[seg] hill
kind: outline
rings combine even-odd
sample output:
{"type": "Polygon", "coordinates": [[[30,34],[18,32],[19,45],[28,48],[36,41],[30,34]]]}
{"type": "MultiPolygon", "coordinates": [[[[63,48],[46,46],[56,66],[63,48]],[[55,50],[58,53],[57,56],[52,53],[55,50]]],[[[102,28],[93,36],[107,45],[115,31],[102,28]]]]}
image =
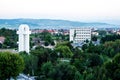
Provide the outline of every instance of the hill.
{"type": "Polygon", "coordinates": [[[0,19],[0,28],[4,27],[7,28],[18,29],[19,25],[22,24],[28,24],[29,25],[31,29],[37,29],[35,28],[44,29],[60,29],[58,28],[62,29],[60,28],[64,29],[67,29],[75,27],[89,27],[104,28],[110,28],[117,27],[119,26],[105,23],[94,22],[92,23],[81,22],[75,21],[63,20],[59,20],[45,19],[0,19]]]}

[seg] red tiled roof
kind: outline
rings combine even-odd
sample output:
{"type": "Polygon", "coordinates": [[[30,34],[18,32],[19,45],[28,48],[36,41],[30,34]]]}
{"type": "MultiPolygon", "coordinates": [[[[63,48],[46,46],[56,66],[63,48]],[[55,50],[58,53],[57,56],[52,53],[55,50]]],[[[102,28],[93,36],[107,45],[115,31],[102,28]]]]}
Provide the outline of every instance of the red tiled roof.
{"type": "Polygon", "coordinates": [[[1,36],[0,39],[0,43],[3,43],[5,39],[6,38],[1,36]]]}

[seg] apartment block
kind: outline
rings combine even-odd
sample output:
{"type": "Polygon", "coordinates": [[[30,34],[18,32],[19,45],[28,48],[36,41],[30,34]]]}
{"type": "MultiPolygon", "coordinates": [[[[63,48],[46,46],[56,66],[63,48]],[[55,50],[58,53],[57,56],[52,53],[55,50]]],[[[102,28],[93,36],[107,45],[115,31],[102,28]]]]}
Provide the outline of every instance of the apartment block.
{"type": "Polygon", "coordinates": [[[90,42],[91,38],[91,28],[85,28],[81,27],[83,28],[74,28],[70,29],[70,41],[73,41],[73,43],[82,43],[86,41],[87,40],[89,40],[90,42]]]}

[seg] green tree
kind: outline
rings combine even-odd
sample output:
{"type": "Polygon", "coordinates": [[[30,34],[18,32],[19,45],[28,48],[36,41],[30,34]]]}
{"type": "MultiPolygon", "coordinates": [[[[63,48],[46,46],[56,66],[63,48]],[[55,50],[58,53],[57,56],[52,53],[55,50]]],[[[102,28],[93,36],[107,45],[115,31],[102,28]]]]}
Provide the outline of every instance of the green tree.
{"type": "Polygon", "coordinates": [[[117,41],[109,41],[104,43],[103,46],[104,47],[103,50],[103,54],[104,54],[112,58],[113,57],[118,53],[120,52],[120,47],[119,43],[120,45],[120,40],[115,40],[117,41]]]}
{"type": "Polygon", "coordinates": [[[18,73],[21,73],[23,71],[24,67],[24,62],[22,57],[17,54],[12,53],[8,52],[0,52],[0,79],[3,80],[10,79],[12,76],[14,78],[20,74],[18,73]]]}
{"type": "Polygon", "coordinates": [[[65,46],[69,47],[70,51],[71,50],[73,49],[73,45],[72,47],[71,42],[66,41],[62,41],[64,42],[57,43],[56,48],[60,46],[65,46]]]}
{"type": "Polygon", "coordinates": [[[120,39],[120,35],[113,34],[111,35],[107,35],[101,38],[101,43],[104,43],[108,41],[116,41],[114,40],[120,39]]]}
{"type": "MultiPolygon", "coordinates": [[[[43,65],[43,63],[49,62],[48,61],[51,61],[54,62],[57,59],[53,57],[52,59],[51,54],[53,54],[51,49],[45,48],[44,47],[40,47],[40,46],[35,48],[35,50],[33,50],[30,52],[32,56],[33,55],[33,56],[37,57],[38,60],[38,62],[37,62],[37,71],[36,71],[37,75],[40,74],[41,71],[41,67],[43,65]],[[54,60],[55,59],[55,60],[54,60]]],[[[53,56],[53,55],[52,55],[53,56]]],[[[56,57],[56,56],[55,56],[56,57]]]]}
{"type": "Polygon", "coordinates": [[[99,31],[98,32],[100,36],[104,36],[108,33],[107,32],[103,30],[101,30],[99,31]]]}
{"type": "Polygon", "coordinates": [[[20,52],[20,54],[24,60],[25,64],[25,67],[23,71],[25,74],[35,75],[35,73],[37,69],[38,65],[37,66],[38,62],[38,57],[37,57],[33,55],[29,55],[25,52],[20,52]]]}
{"type": "Polygon", "coordinates": [[[5,47],[10,48],[16,48],[17,44],[17,40],[18,38],[16,32],[16,30],[6,29],[7,28],[4,28],[0,29],[0,34],[1,32],[0,36],[4,36],[5,38],[5,40],[3,44],[4,45],[3,48],[7,48],[5,47]]]}
{"type": "Polygon", "coordinates": [[[101,54],[102,53],[104,48],[103,45],[95,45],[97,46],[93,45],[89,45],[87,49],[86,48],[87,53],[92,53],[101,54]]]}
{"type": "Polygon", "coordinates": [[[76,71],[75,75],[75,79],[73,80],[84,80],[83,75],[80,74],[79,71],[76,71]]]}
{"type": "Polygon", "coordinates": [[[87,44],[83,44],[82,46],[82,50],[85,51],[88,47],[88,45],[87,44]]]}
{"type": "Polygon", "coordinates": [[[75,74],[76,76],[76,80],[80,77],[79,72],[77,74],[77,72],[76,68],[68,63],[63,63],[65,62],[59,63],[55,65],[50,62],[47,62],[43,64],[41,68],[41,75],[39,75],[38,80],[74,80],[75,78],[75,74]]]}
{"type": "Polygon", "coordinates": [[[51,45],[54,46],[55,44],[54,40],[53,42],[52,40],[51,45]]]}
{"type": "Polygon", "coordinates": [[[71,51],[69,47],[65,46],[59,46],[55,48],[55,51],[58,53],[60,53],[60,57],[68,58],[72,57],[73,53],[71,51]]]}
{"type": "Polygon", "coordinates": [[[112,61],[113,61],[113,63],[117,64],[120,68],[119,64],[120,66],[120,53],[119,53],[117,54],[116,54],[112,61]]]}
{"type": "Polygon", "coordinates": [[[118,53],[111,61],[107,62],[106,62],[104,66],[106,71],[105,73],[106,77],[110,78],[112,80],[119,80],[120,78],[120,60],[119,62],[120,58],[120,53],[118,53]]]}
{"type": "Polygon", "coordinates": [[[57,79],[55,80],[74,80],[76,71],[77,71],[75,67],[75,66],[70,65],[69,63],[60,63],[56,65],[56,71],[57,71],[55,75],[57,75],[57,79]]]}
{"type": "Polygon", "coordinates": [[[1,44],[0,42],[0,48],[4,47],[3,46],[2,42],[1,44]]]}
{"type": "MultiPolygon", "coordinates": [[[[104,64],[106,65],[105,66],[106,74],[105,72],[106,76],[107,77],[113,79],[114,77],[114,73],[117,68],[117,64],[116,64],[112,62],[108,62],[104,64]]],[[[115,78],[115,80],[116,80],[116,79],[115,78]]]]}
{"type": "Polygon", "coordinates": [[[53,41],[52,36],[47,30],[45,30],[40,34],[40,38],[45,41],[51,43],[53,41]]]}
{"type": "Polygon", "coordinates": [[[95,54],[91,54],[89,57],[90,65],[88,66],[92,67],[97,66],[101,66],[103,63],[103,61],[99,55],[95,54]]]}
{"type": "Polygon", "coordinates": [[[41,70],[43,77],[48,78],[50,78],[50,75],[53,68],[53,66],[51,62],[47,62],[43,64],[41,68],[41,70]]]}
{"type": "Polygon", "coordinates": [[[97,41],[97,37],[96,36],[92,36],[92,41],[97,41]]]}
{"type": "Polygon", "coordinates": [[[49,42],[45,41],[44,45],[47,46],[49,45],[49,42]]]}
{"type": "Polygon", "coordinates": [[[113,73],[114,79],[112,80],[119,80],[120,78],[120,69],[116,69],[118,70],[115,70],[114,75],[113,73]]]}
{"type": "Polygon", "coordinates": [[[88,60],[88,56],[89,54],[80,53],[76,53],[72,56],[71,60],[71,64],[74,65],[81,74],[88,68],[90,62],[88,60]]]}

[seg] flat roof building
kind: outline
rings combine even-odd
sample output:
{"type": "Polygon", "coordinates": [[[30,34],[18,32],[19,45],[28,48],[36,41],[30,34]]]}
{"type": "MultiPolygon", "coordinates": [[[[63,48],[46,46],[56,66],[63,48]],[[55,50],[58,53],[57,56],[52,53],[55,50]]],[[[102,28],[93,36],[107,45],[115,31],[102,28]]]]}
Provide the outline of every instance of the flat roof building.
{"type": "Polygon", "coordinates": [[[91,38],[91,28],[87,28],[81,27],[83,28],[74,28],[70,29],[70,41],[73,41],[73,43],[79,43],[80,44],[86,41],[87,40],[89,40],[90,42],[91,38]]]}

